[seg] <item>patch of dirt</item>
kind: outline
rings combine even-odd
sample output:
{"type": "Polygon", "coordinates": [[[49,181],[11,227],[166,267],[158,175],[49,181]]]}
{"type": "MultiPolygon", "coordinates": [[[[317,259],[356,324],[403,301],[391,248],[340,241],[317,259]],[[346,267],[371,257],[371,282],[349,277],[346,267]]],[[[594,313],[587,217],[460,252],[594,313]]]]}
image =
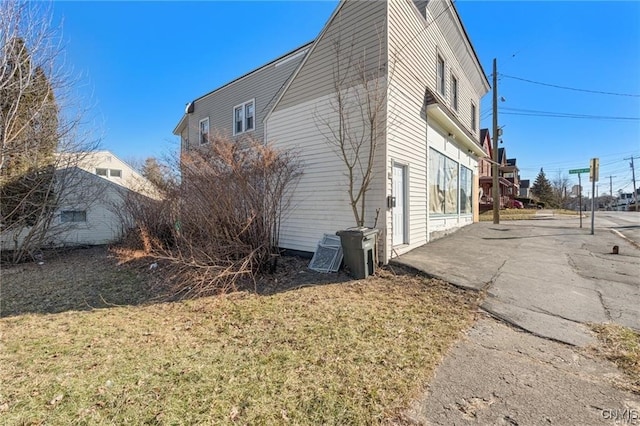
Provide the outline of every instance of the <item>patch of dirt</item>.
{"type": "Polygon", "coordinates": [[[292,256],[283,256],[278,259],[277,267],[275,273],[269,274],[265,274],[258,279],[257,284],[258,293],[267,295],[290,290],[302,287],[345,282],[351,279],[343,270],[336,273],[323,273],[314,271],[308,268],[311,259],[292,256]]]}

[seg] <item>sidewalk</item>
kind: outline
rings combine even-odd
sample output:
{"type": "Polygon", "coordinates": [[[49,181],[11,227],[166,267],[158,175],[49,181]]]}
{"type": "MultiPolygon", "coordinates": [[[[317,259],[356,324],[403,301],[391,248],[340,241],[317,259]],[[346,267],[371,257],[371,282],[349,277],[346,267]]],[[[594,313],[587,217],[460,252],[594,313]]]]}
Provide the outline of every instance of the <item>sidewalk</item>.
{"type": "Polygon", "coordinates": [[[405,415],[410,424],[441,425],[464,424],[499,425],[576,424],[589,425],[640,424],[640,420],[625,421],[621,413],[640,415],[640,396],[614,388],[611,382],[625,379],[612,363],[591,357],[583,348],[594,342],[595,338],[585,324],[589,322],[615,322],[640,330],[640,249],[604,227],[595,229],[595,235],[590,235],[590,228],[578,228],[578,219],[549,219],[504,222],[498,225],[485,222],[475,224],[395,259],[396,263],[407,265],[459,286],[487,292],[479,319],[463,338],[448,354],[422,396],[415,401],[405,415]],[[610,254],[614,245],[619,246],[619,255],[610,254]]]}
{"type": "Polygon", "coordinates": [[[487,291],[487,296],[482,308],[493,315],[513,325],[540,336],[577,346],[584,346],[593,342],[593,337],[583,324],[589,322],[615,322],[640,331],[640,250],[631,243],[605,228],[596,228],[593,236],[588,227],[578,228],[578,219],[548,219],[510,221],[496,225],[486,222],[476,223],[397,258],[393,262],[409,266],[461,287],[487,291]],[[619,246],[619,255],[612,254],[613,245],[619,246]]]}

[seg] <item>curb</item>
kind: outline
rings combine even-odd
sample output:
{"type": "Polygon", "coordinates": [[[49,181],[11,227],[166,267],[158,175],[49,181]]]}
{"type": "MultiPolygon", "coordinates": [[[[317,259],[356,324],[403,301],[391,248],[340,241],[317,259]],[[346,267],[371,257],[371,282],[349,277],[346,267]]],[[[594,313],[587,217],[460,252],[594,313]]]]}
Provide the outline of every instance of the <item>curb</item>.
{"type": "Polygon", "coordinates": [[[627,237],[617,230],[615,229],[610,229],[610,231],[625,240],[637,249],[640,249],[640,244],[633,240],[627,237]]]}

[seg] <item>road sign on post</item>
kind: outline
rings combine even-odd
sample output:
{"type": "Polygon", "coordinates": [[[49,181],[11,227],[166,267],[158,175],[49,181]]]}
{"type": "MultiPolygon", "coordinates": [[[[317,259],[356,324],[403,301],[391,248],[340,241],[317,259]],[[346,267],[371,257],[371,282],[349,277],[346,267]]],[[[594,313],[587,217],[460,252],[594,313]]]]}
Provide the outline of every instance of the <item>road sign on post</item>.
{"type": "Polygon", "coordinates": [[[583,168],[579,169],[573,169],[569,170],[569,174],[578,174],[578,178],[579,182],[578,186],[579,188],[579,212],[580,228],[582,228],[582,193],[581,174],[584,173],[588,173],[590,172],[590,168],[583,168]]]}
{"type": "Polygon", "coordinates": [[[584,168],[580,169],[573,169],[569,170],[569,174],[575,174],[588,173],[590,172],[590,168],[584,168]]]}
{"type": "Polygon", "coordinates": [[[590,181],[593,182],[597,182],[599,179],[599,159],[597,158],[592,158],[590,162],[590,170],[589,168],[590,175],[590,181]]]}

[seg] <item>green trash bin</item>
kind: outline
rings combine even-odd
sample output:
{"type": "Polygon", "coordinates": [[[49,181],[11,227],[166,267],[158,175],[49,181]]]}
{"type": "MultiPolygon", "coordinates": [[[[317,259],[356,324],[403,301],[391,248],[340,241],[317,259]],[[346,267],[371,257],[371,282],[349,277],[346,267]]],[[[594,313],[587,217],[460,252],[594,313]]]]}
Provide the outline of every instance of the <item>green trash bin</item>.
{"type": "Polygon", "coordinates": [[[352,229],[342,230],[335,233],[340,236],[342,249],[343,249],[344,263],[347,267],[351,276],[356,279],[363,279],[375,273],[375,254],[378,230],[367,228],[350,228],[352,229]]]}

